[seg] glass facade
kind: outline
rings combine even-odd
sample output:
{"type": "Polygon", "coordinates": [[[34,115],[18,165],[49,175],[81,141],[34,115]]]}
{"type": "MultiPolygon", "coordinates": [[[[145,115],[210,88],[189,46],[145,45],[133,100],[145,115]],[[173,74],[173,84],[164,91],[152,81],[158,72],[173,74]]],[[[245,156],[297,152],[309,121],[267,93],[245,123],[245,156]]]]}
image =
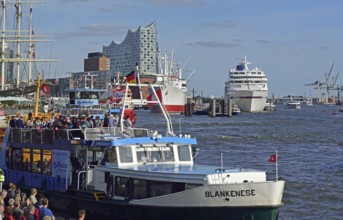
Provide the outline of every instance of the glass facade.
{"type": "Polygon", "coordinates": [[[137,63],[139,67],[138,71],[142,74],[156,74],[158,71],[158,47],[157,38],[156,23],[154,22],[149,25],[145,27],[140,27],[135,31],[129,30],[125,38],[122,43],[118,43],[112,42],[107,46],[103,46],[103,51],[106,56],[110,58],[111,72],[114,77],[118,72],[125,76],[133,70],[134,70],[137,63]]]}

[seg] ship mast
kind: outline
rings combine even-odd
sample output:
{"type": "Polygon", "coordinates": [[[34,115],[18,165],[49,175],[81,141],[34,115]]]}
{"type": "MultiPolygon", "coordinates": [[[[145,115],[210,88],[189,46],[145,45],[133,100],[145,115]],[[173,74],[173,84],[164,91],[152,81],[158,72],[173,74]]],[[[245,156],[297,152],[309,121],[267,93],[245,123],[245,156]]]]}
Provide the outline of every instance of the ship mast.
{"type": "MultiPolygon", "coordinates": [[[[18,4],[15,4],[16,11],[17,29],[17,51],[16,58],[20,58],[21,56],[21,44],[20,40],[21,36],[21,22],[22,14],[21,10],[22,6],[21,1],[18,1],[18,4]]],[[[17,65],[17,71],[16,76],[17,76],[16,80],[16,84],[18,88],[20,81],[20,69],[21,65],[20,62],[17,62],[16,67],[17,65]]]]}
{"type": "MultiPolygon", "coordinates": [[[[32,42],[32,32],[33,34],[32,17],[32,1],[30,1],[30,11],[29,28],[29,59],[32,60],[33,56],[33,46],[34,44],[32,42]]],[[[29,61],[28,64],[28,83],[30,83],[32,78],[32,61],[29,61]]]]}
{"type": "Polygon", "coordinates": [[[8,72],[10,71],[6,69],[5,63],[16,63],[16,71],[15,73],[16,77],[16,81],[13,83],[18,87],[21,80],[21,63],[28,63],[28,72],[27,81],[29,84],[32,80],[32,62],[56,62],[60,60],[54,59],[36,59],[34,55],[34,42],[49,42],[52,40],[43,40],[43,38],[48,38],[45,36],[33,36],[33,27],[32,22],[33,18],[32,11],[32,3],[41,3],[45,1],[41,0],[15,0],[10,2],[5,0],[2,0],[2,26],[1,31],[2,29],[1,60],[1,87],[0,89],[5,90],[5,71],[8,72]],[[7,30],[6,26],[6,22],[5,18],[7,8],[10,4],[15,6],[16,26],[17,28],[14,30],[7,30]],[[22,29],[22,18],[23,14],[22,5],[25,4],[30,4],[29,21],[29,25],[28,29],[22,29]],[[6,50],[11,49],[7,42],[15,42],[16,52],[15,57],[10,57],[10,54],[6,55],[6,50]],[[21,43],[29,43],[28,54],[27,58],[22,57],[22,47],[21,43]]]}
{"type": "Polygon", "coordinates": [[[2,22],[2,37],[1,54],[1,89],[4,89],[4,79],[5,73],[4,75],[5,69],[5,61],[4,63],[5,55],[5,33],[6,11],[6,0],[3,0],[2,3],[2,17],[3,15],[2,22]]]}

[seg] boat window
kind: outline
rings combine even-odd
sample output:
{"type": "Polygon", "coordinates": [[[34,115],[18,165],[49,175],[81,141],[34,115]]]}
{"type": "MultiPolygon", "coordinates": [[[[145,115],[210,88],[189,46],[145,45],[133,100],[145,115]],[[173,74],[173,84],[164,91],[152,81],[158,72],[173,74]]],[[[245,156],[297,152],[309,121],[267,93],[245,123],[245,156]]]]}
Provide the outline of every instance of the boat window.
{"type": "Polygon", "coordinates": [[[155,197],[170,194],[172,193],[172,184],[170,182],[152,181],[150,183],[150,197],[155,197]]]}
{"type": "Polygon", "coordinates": [[[182,161],[190,161],[191,159],[190,151],[188,146],[178,146],[178,150],[179,160],[182,161]]]}
{"type": "Polygon", "coordinates": [[[162,152],[162,154],[164,161],[173,161],[175,160],[174,155],[173,148],[170,146],[166,146],[168,147],[163,147],[161,148],[162,152]]]}
{"type": "Polygon", "coordinates": [[[108,159],[110,163],[117,163],[117,156],[116,151],[113,147],[112,149],[110,149],[108,153],[109,153],[109,155],[108,159]]]}
{"type": "Polygon", "coordinates": [[[12,165],[12,169],[15,170],[22,170],[24,169],[23,166],[24,165],[23,160],[23,154],[22,149],[13,149],[12,156],[13,154],[12,165]]]}
{"type": "Polygon", "coordinates": [[[158,162],[162,161],[162,157],[161,152],[160,152],[158,147],[153,147],[151,148],[146,148],[148,149],[147,154],[148,154],[148,158],[149,162],[158,162]]]}
{"type": "Polygon", "coordinates": [[[120,162],[124,163],[128,163],[133,162],[132,151],[131,147],[119,147],[120,162]]]}
{"type": "Polygon", "coordinates": [[[147,161],[147,155],[145,149],[142,147],[136,147],[136,149],[137,161],[141,163],[146,163],[147,161]]]}
{"type": "Polygon", "coordinates": [[[23,155],[24,167],[23,167],[24,169],[22,170],[26,171],[30,171],[31,169],[31,157],[30,155],[31,153],[29,148],[23,148],[22,151],[23,151],[23,155]]]}
{"type": "Polygon", "coordinates": [[[115,179],[115,195],[118,196],[126,197],[128,194],[128,187],[129,189],[128,182],[128,178],[126,177],[120,177],[116,176],[115,179]]]}
{"type": "Polygon", "coordinates": [[[162,147],[136,147],[136,149],[137,161],[141,163],[150,162],[159,162],[174,161],[174,156],[173,152],[172,147],[166,146],[162,147]]]}
{"type": "Polygon", "coordinates": [[[133,182],[133,198],[136,199],[142,199],[147,198],[147,182],[146,180],[134,179],[133,182]]]}
{"type": "Polygon", "coordinates": [[[51,175],[52,169],[51,165],[52,163],[51,150],[43,150],[43,158],[42,162],[43,160],[42,167],[42,173],[47,175],[51,175]]]}
{"type": "Polygon", "coordinates": [[[39,149],[33,149],[33,155],[32,168],[32,172],[39,173],[41,173],[41,150],[39,149]]]}
{"type": "Polygon", "coordinates": [[[90,99],[90,92],[82,92],[81,95],[81,99],[90,99]]]}
{"type": "Polygon", "coordinates": [[[87,154],[87,158],[89,162],[90,160],[90,165],[99,165],[101,160],[102,160],[104,153],[101,151],[88,151],[87,154]]]}

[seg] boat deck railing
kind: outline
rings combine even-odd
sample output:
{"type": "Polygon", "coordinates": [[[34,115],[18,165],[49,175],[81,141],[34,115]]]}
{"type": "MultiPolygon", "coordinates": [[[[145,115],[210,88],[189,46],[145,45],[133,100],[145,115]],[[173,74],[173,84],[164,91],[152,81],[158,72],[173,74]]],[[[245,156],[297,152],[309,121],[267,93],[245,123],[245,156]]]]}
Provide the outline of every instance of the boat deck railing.
{"type": "Polygon", "coordinates": [[[117,127],[103,127],[99,128],[88,128],[83,130],[85,140],[97,140],[116,139],[121,138],[140,137],[144,137],[148,136],[152,133],[151,130],[143,128],[136,128],[124,129],[122,132],[121,128],[117,127]]]}
{"type": "Polygon", "coordinates": [[[100,108],[102,107],[97,108],[93,107],[88,107],[90,108],[77,108],[63,109],[59,110],[61,111],[61,115],[71,115],[75,116],[76,115],[80,116],[85,115],[96,115],[103,114],[108,111],[108,108],[100,108]]]}
{"type": "Polygon", "coordinates": [[[13,142],[16,143],[21,143],[44,144],[52,144],[56,140],[62,140],[83,139],[84,135],[81,129],[60,129],[60,130],[44,128],[44,129],[22,128],[11,128],[9,139],[13,142]]]}

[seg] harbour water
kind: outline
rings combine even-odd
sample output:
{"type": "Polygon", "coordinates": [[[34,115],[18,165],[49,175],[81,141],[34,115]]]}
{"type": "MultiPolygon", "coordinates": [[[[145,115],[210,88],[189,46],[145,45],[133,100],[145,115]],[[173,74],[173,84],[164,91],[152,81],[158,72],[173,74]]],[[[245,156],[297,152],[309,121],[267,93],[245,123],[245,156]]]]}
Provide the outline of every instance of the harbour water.
{"type": "MultiPolygon", "coordinates": [[[[224,167],[232,167],[253,168],[267,170],[271,179],[275,178],[275,164],[268,162],[269,156],[277,151],[279,156],[278,169],[279,177],[285,179],[286,183],[283,200],[284,205],[280,210],[279,220],[286,220],[343,219],[342,199],[343,195],[343,137],[342,132],[343,112],[338,112],[339,106],[310,106],[299,109],[285,109],[281,106],[277,106],[277,110],[260,113],[243,113],[237,116],[229,117],[222,117],[196,116],[188,117],[177,115],[171,115],[175,133],[189,134],[197,138],[200,154],[195,158],[196,163],[221,166],[221,154],[224,167]]],[[[137,127],[153,127],[159,128],[163,119],[155,114],[143,110],[136,112],[138,116],[137,127]]]]}
{"type": "MultiPolygon", "coordinates": [[[[222,117],[196,116],[188,117],[172,115],[175,133],[189,134],[197,138],[200,153],[196,158],[196,163],[221,166],[221,155],[222,153],[224,167],[234,167],[253,168],[267,170],[271,178],[275,178],[275,164],[268,162],[269,156],[277,151],[279,156],[278,169],[279,177],[284,178],[286,182],[283,201],[284,205],[280,210],[279,220],[320,219],[343,219],[342,199],[343,195],[343,112],[338,112],[340,106],[319,105],[317,106],[306,106],[301,109],[285,109],[281,106],[277,106],[277,110],[260,113],[243,113],[237,116],[229,117],[222,117]]],[[[143,121],[138,121],[137,126],[148,126],[154,119],[149,112],[139,112],[136,114],[147,114],[143,121]]]]}

